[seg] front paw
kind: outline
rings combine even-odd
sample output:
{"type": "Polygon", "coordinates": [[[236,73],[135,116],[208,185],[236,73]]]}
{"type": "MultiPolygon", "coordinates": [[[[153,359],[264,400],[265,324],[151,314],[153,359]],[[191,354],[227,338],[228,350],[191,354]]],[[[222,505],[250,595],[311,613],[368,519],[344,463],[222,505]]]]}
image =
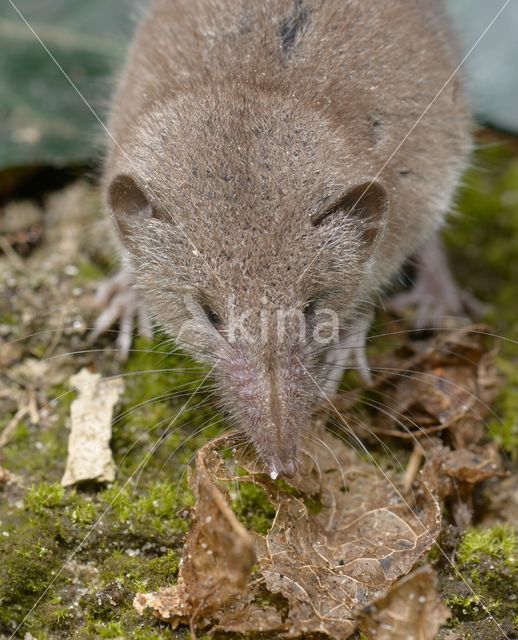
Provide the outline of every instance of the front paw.
{"type": "Polygon", "coordinates": [[[366,342],[373,316],[369,314],[356,321],[343,335],[339,343],[330,347],[324,357],[325,381],[322,390],[324,397],[333,395],[337,392],[344,373],[344,369],[349,368],[358,372],[360,376],[367,385],[372,384],[372,376],[368,362],[366,350],[366,342]]]}
{"type": "Polygon", "coordinates": [[[470,318],[478,319],[487,313],[488,308],[471,294],[457,286],[453,281],[435,281],[431,278],[430,280],[421,279],[409,290],[396,295],[389,300],[387,306],[388,310],[397,315],[402,316],[412,307],[415,311],[414,327],[418,330],[433,329],[440,329],[448,325],[452,321],[466,321],[470,318]]]}
{"type": "Polygon", "coordinates": [[[102,311],[95,322],[91,340],[97,339],[99,335],[107,331],[115,324],[119,325],[116,343],[121,359],[126,360],[130,351],[135,325],[138,325],[139,334],[151,340],[153,334],[152,323],[147,313],[139,302],[131,274],[125,269],[121,269],[117,274],[102,283],[98,288],[95,303],[102,311]]]}

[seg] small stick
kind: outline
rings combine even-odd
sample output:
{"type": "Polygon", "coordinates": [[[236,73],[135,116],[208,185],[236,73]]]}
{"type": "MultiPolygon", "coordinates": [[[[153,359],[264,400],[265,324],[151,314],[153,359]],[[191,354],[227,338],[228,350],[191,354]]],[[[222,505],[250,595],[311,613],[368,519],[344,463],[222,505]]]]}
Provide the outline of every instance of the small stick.
{"type": "Polygon", "coordinates": [[[29,404],[27,404],[18,409],[16,413],[6,425],[0,435],[0,448],[6,445],[9,441],[13,435],[21,419],[30,413],[30,409],[29,404]]]}
{"type": "Polygon", "coordinates": [[[418,444],[416,444],[411,455],[410,459],[403,478],[403,486],[405,491],[409,491],[416,477],[422,460],[424,456],[423,448],[418,444]]]}
{"type": "Polygon", "coordinates": [[[21,257],[18,255],[8,242],[5,237],[0,235],[0,248],[4,253],[8,261],[17,271],[22,272],[26,270],[25,264],[21,257]]]}

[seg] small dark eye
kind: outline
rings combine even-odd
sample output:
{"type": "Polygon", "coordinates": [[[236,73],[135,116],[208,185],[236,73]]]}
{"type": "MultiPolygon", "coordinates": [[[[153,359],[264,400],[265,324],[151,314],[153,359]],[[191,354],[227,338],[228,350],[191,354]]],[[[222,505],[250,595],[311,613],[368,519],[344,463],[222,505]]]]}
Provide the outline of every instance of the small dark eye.
{"type": "Polygon", "coordinates": [[[209,321],[215,328],[219,330],[222,326],[222,322],[220,317],[208,304],[204,304],[202,307],[209,321]]]}
{"type": "Polygon", "coordinates": [[[317,305],[316,301],[312,301],[306,305],[303,311],[304,315],[306,328],[306,332],[308,335],[311,334],[315,327],[316,315],[317,305]]]}
{"type": "Polygon", "coordinates": [[[316,310],[316,302],[314,301],[310,301],[305,307],[303,312],[307,320],[311,319],[314,317],[316,310]]]}

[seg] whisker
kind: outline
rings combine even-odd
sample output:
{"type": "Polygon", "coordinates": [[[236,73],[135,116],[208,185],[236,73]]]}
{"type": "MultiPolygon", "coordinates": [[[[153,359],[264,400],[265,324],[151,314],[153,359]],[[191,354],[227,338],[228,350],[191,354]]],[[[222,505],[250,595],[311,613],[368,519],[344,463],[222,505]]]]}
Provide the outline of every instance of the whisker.
{"type": "MultiPolygon", "coordinates": [[[[224,418],[220,418],[214,422],[214,417],[211,416],[197,429],[178,444],[174,451],[170,453],[162,464],[157,473],[159,477],[164,468],[175,454],[191,440],[204,431],[213,426],[223,422],[224,418]]],[[[155,449],[155,453],[160,446],[172,433],[167,430],[161,437],[157,447],[155,449]]],[[[136,491],[141,477],[144,470],[144,465],[140,470],[135,482],[134,491],[136,491]]],[[[181,425],[180,428],[184,428],[188,425],[181,425]]],[[[186,469],[188,465],[184,465],[184,470],[186,469]]],[[[179,485],[177,486],[177,493],[179,489],[179,485]]],[[[196,404],[192,409],[197,408],[196,404]]],[[[193,455],[196,455],[196,451],[193,455]]]]}
{"type": "MultiPolygon", "coordinates": [[[[403,378],[411,380],[415,380],[421,377],[428,378],[441,382],[441,384],[450,385],[455,389],[463,392],[476,402],[484,407],[492,417],[501,422],[500,417],[492,407],[485,402],[481,400],[479,396],[462,385],[451,380],[428,372],[412,371],[405,368],[387,367],[371,367],[372,372],[388,373],[396,377],[403,378]]],[[[347,367],[346,370],[357,371],[361,371],[360,367],[347,367]]],[[[371,389],[378,393],[379,391],[374,384],[371,389]]],[[[389,380],[383,380],[383,383],[389,383],[389,380]]],[[[432,381],[429,385],[432,386],[432,381]]]]}
{"type": "MultiPolygon", "coordinates": [[[[118,465],[117,470],[121,468],[122,464],[131,451],[152,431],[156,429],[170,421],[170,418],[164,418],[158,422],[153,425],[142,433],[140,435],[125,452],[118,465]]],[[[188,422],[187,425],[181,424],[172,432],[167,433],[163,434],[158,438],[161,442],[165,435],[171,435],[189,424],[188,422]]],[[[190,408],[193,409],[202,407],[207,404],[207,400],[203,399],[202,401],[190,408]]],[[[195,394],[191,394],[189,400],[193,398],[195,394]]]]}

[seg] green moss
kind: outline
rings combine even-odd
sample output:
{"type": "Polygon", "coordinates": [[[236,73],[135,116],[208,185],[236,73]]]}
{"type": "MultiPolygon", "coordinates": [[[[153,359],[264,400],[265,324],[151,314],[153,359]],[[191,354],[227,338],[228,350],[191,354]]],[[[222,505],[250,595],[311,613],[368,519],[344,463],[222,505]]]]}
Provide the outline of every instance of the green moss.
{"type": "Polygon", "coordinates": [[[98,281],[102,279],[104,275],[101,269],[91,261],[83,260],[76,265],[78,270],[78,272],[74,280],[74,284],[77,286],[81,286],[85,284],[91,283],[93,281],[98,281]]]}
{"type": "Polygon", "coordinates": [[[124,586],[134,592],[142,590],[154,590],[174,583],[178,572],[179,562],[177,553],[172,550],[167,551],[163,556],[153,557],[142,556],[138,562],[135,561],[135,556],[127,554],[125,549],[117,549],[104,561],[102,572],[102,582],[104,586],[114,583],[120,586],[124,586]]]}
{"type": "Polygon", "coordinates": [[[124,369],[126,389],[124,404],[113,425],[113,447],[119,454],[117,461],[124,472],[129,472],[139,464],[147,453],[152,451],[153,466],[168,473],[172,462],[176,470],[183,470],[185,464],[189,462],[197,450],[211,437],[218,434],[224,426],[221,416],[207,399],[207,381],[203,382],[207,372],[202,366],[185,356],[172,350],[170,341],[159,337],[152,343],[140,338],[135,343],[135,349],[124,369]]]}
{"type": "Polygon", "coordinates": [[[492,437],[513,460],[518,460],[518,370],[515,364],[511,361],[500,359],[499,366],[506,379],[506,384],[499,396],[496,403],[496,411],[499,415],[498,419],[494,418],[489,422],[488,429],[492,437]]]}
{"type": "Polygon", "coordinates": [[[133,631],[139,627],[144,639],[146,622],[138,617],[132,606],[133,596],[139,590],[153,590],[175,581],[178,569],[178,555],[175,549],[180,547],[188,523],[184,516],[187,497],[177,492],[176,486],[165,483],[148,484],[149,490],[134,496],[127,489],[121,492],[121,502],[116,509],[106,509],[120,489],[115,486],[97,494],[66,491],[56,483],[39,483],[28,491],[21,506],[13,508],[9,518],[9,525],[0,541],[0,631],[9,634],[42,595],[41,601],[27,621],[26,628],[38,634],[59,630],[58,637],[97,638],[114,630],[115,625],[105,627],[109,622],[117,623],[123,620],[124,636],[138,637],[133,631]],[[82,597],[80,608],[74,607],[75,588],[70,581],[73,567],[74,584],[84,582],[89,589],[88,594],[82,597]],[[78,572],[77,563],[86,567],[84,577],[78,572]]]}
{"type": "MultiPolygon", "coordinates": [[[[455,270],[464,285],[474,292],[482,301],[490,304],[492,308],[488,318],[504,336],[511,337],[518,335],[518,299],[516,295],[516,284],[518,276],[518,160],[502,146],[477,151],[473,169],[468,172],[458,199],[458,207],[462,215],[454,217],[445,235],[453,258],[455,270]]],[[[517,351],[514,345],[502,342],[504,353],[516,355],[517,351]]]]}
{"type": "Polygon", "coordinates": [[[459,195],[458,204],[460,215],[453,217],[446,236],[455,272],[463,286],[469,289],[483,302],[490,305],[486,320],[495,328],[497,336],[495,340],[501,351],[500,366],[508,380],[496,404],[499,419],[489,419],[489,432],[493,438],[514,460],[518,460],[518,343],[518,298],[517,294],[518,270],[518,158],[508,146],[492,144],[478,151],[475,157],[474,168],[469,171],[459,195]]]}
{"type": "Polygon", "coordinates": [[[64,487],[59,484],[53,483],[54,484],[40,483],[29,490],[25,498],[25,504],[27,509],[39,515],[43,515],[47,509],[52,509],[61,505],[65,492],[64,487]]]}
{"type": "Polygon", "coordinates": [[[124,622],[115,622],[113,621],[105,622],[101,620],[88,620],[73,636],[74,640],[97,640],[100,638],[131,638],[131,640],[165,640],[178,639],[186,637],[183,632],[173,632],[164,624],[147,620],[146,622],[139,621],[136,617],[132,616],[124,622]],[[120,629],[120,633],[115,633],[120,629]]]}
{"type": "MultiPolygon", "coordinates": [[[[27,422],[23,421],[18,424],[10,441],[13,446],[20,443],[29,436],[30,430],[27,422]]],[[[4,422],[6,423],[9,421],[7,420],[4,422]]]]}
{"type": "Polygon", "coordinates": [[[123,635],[123,628],[121,622],[109,622],[105,626],[98,629],[100,638],[115,638],[119,637],[123,635]]]}
{"type": "MultiPolygon", "coordinates": [[[[113,637],[107,634],[119,630],[118,635],[136,637],[136,629],[142,626],[146,621],[138,617],[132,606],[134,595],[140,591],[154,590],[174,582],[178,571],[178,558],[175,552],[169,551],[162,556],[151,558],[143,556],[137,558],[122,549],[117,549],[104,561],[99,586],[81,599],[81,605],[86,613],[86,622],[84,632],[80,637],[113,637]]],[[[141,637],[146,637],[143,628],[141,637]]],[[[150,628],[149,633],[157,633],[150,628]]]]}
{"type": "Polygon", "coordinates": [[[97,515],[97,511],[93,502],[87,499],[82,500],[78,500],[77,503],[70,506],[67,512],[73,522],[83,525],[90,525],[95,522],[97,515]]]}
{"type": "Polygon", "coordinates": [[[186,478],[180,483],[172,484],[159,482],[148,485],[145,492],[140,495],[134,495],[132,489],[115,484],[102,492],[100,498],[105,505],[109,509],[119,525],[123,525],[127,531],[131,531],[149,539],[162,538],[173,535],[180,535],[186,532],[188,523],[184,515],[186,510],[195,503],[192,495],[186,486],[186,478]]]}
{"type": "Polygon", "coordinates": [[[453,616],[449,626],[457,626],[462,623],[483,621],[492,615],[500,625],[505,626],[518,615],[518,601],[511,596],[518,593],[518,534],[511,527],[498,525],[487,529],[472,529],[466,532],[456,550],[457,572],[451,577],[457,580],[447,583],[449,591],[446,595],[446,604],[451,608],[453,616]]]}
{"type": "Polygon", "coordinates": [[[456,557],[458,562],[461,567],[480,563],[484,558],[489,557],[496,559],[500,561],[514,572],[518,572],[518,533],[508,526],[498,525],[488,529],[473,529],[468,531],[464,536],[456,551],[456,557]]]}
{"type": "Polygon", "coordinates": [[[8,446],[2,450],[2,464],[12,473],[28,479],[27,484],[42,482],[57,482],[63,475],[67,449],[67,440],[65,428],[65,424],[69,411],[69,405],[73,398],[70,394],[70,402],[51,402],[57,396],[51,391],[48,396],[49,404],[44,404],[42,409],[53,413],[53,420],[43,425],[35,425],[23,420],[18,426],[8,446]],[[37,455],[33,448],[37,446],[37,455]]]}
{"type": "MultiPolygon", "coordinates": [[[[48,588],[47,595],[50,599],[55,593],[54,587],[48,589],[60,564],[60,557],[58,545],[54,538],[41,531],[38,525],[28,524],[24,531],[9,531],[9,538],[3,540],[0,549],[0,555],[3,559],[0,565],[0,631],[11,632],[22,618],[29,611],[40,595],[48,588]]],[[[34,619],[29,621],[28,628],[34,628],[34,619]]]]}
{"type": "Polygon", "coordinates": [[[464,595],[454,594],[447,598],[445,602],[452,614],[449,625],[453,627],[457,626],[461,623],[467,621],[476,621],[483,620],[487,617],[488,613],[492,615],[498,615],[500,607],[500,602],[493,601],[481,603],[481,598],[477,595],[464,595]]]}
{"type": "Polygon", "coordinates": [[[232,507],[238,518],[247,529],[255,531],[260,534],[266,534],[271,528],[276,511],[273,505],[269,500],[265,491],[260,486],[250,483],[240,483],[238,493],[232,503],[232,507]]]}
{"type": "MultiPolygon", "coordinates": [[[[202,383],[205,371],[182,354],[170,353],[158,340],[151,343],[138,339],[129,361],[123,367],[125,390],[122,406],[114,422],[112,447],[118,468],[116,483],[108,487],[66,491],[57,483],[62,475],[66,454],[65,426],[74,394],[65,382],[50,389],[48,399],[53,419],[39,426],[20,424],[12,446],[6,447],[3,463],[8,469],[35,484],[18,500],[0,503],[0,517],[7,535],[0,537],[0,634],[11,632],[53,580],[52,588],[46,593],[23,627],[39,637],[90,639],[120,635],[143,640],[184,636],[183,632],[174,633],[156,621],[138,617],[131,603],[137,591],[154,589],[174,582],[178,568],[178,554],[188,527],[193,497],[187,486],[185,465],[206,440],[219,432],[221,417],[206,399],[207,389],[202,383]],[[73,605],[79,598],[78,588],[82,590],[81,606],[73,605]],[[186,402],[199,385],[187,408],[183,411],[186,402]],[[38,445],[38,455],[34,455],[34,443],[38,445]],[[72,563],[66,564],[74,552],[72,563]]],[[[105,374],[114,374],[112,361],[107,361],[105,374]]]]}

